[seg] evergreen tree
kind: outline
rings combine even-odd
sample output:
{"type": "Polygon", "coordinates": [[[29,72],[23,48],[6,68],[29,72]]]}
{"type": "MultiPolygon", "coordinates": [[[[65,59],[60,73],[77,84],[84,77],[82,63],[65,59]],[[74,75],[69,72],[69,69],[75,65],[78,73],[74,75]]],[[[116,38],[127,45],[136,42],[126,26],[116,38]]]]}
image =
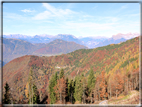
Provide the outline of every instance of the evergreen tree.
{"type": "Polygon", "coordinates": [[[71,100],[71,90],[72,92],[71,87],[71,81],[72,80],[68,81],[67,87],[68,87],[67,93],[68,92],[67,94],[68,100],[69,101],[71,102],[70,98],[71,100]]]}
{"type": "Polygon", "coordinates": [[[83,93],[82,100],[83,98],[83,103],[87,103],[85,101],[86,97],[85,99],[86,95],[85,94],[87,90],[87,86],[86,77],[85,78],[84,74],[81,75],[81,80],[83,87],[82,86],[83,93]]]}
{"type": "Polygon", "coordinates": [[[29,75],[28,82],[29,82],[28,86],[29,85],[28,91],[29,101],[28,100],[29,104],[39,104],[40,102],[39,93],[36,86],[34,82],[33,69],[31,68],[29,75]]]}
{"type": "Polygon", "coordinates": [[[57,84],[58,76],[57,71],[54,76],[55,77],[53,77],[55,82],[53,83],[57,84]]]}
{"type": "Polygon", "coordinates": [[[56,71],[55,75],[52,76],[50,81],[49,84],[49,88],[50,100],[50,104],[54,104],[56,101],[56,95],[54,89],[54,87],[57,83],[58,75],[57,77],[57,73],[56,71]]]}
{"type": "Polygon", "coordinates": [[[95,78],[94,73],[92,68],[91,68],[88,79],[88,82],[89,94],[91,98],[91,102],[92,104],[92,99],[93,95],[92,97],[94,86],[95,88],[95,80],[96,82],[95,78]]]}
{"type": "Polygon", "coordinates": [[[66,95],[66,100],[68,103],[69,99],[69,80],[67,76],[66,81],[66,86],[67,86],[66,90],[67,94],[66,92],[67,97],[66,95]]]}
{"type": "Polygon", "coordinates": [[[81,102],[82,101],[83,89],[82,91],[83,86],[81,80],[81,79],[78,75],[75,79],[75,92],[74,93],[75,101],[77,101],[81,102]]]}
{"type": "Polygon", "coordinates": [[[64,77],[64,71],[65,70],[61,69],[59,78],[62,79],[60,78],[64,77]]]}
{"type": "Polygon", "coordinates": [[[33,84],[33,92],[34,90],[33,99],[33,104],[39,104],[40,103],[39,94],[39,93],[35,84],[33,84]]]}
{"type": "Polygon", "coordinates": [[[68,97],[70,102],[73,103],[74,103],[74,87],[75,89],[74,85],[74,81],[72,80],[71,79],[68,83],[68,97]]]}
{"type": "Polygon", "coordinates": [[[6,83],[6,84],[4,88],[5,88],[5,92],[3,101],[5,105],[6,104],[10,104],[10,91],[9,93],[10,88],[7,82],[6,83]]]}

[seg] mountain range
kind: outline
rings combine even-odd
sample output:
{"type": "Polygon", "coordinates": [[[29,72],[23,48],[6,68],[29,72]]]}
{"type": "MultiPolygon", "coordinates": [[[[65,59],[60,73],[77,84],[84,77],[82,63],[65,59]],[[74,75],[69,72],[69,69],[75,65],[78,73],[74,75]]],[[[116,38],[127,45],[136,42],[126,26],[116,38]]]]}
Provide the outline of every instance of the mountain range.
{"type": "MultiPolygon", "coordinates": [[[[134,71],[138,71],[139,69],[139,37],[137,37],[126,41],[119,44],[111,44],[106,46],[100,47],[93,49],[80,49],[70,53],[54,56],[53,56],[48,57],[44,56],[27,55],[14,59],[3,66],[3,87],[6,82],[7,82],[13,90],[12,89],[12,94],[16,96],[17,99],[21,97],[26,98],[25,94],[27,90],[27,88],[29,73],[32,67],[33,73],[34,81],[36,85],[41,96],[41,99],[44,98],[45,93],[48,91],[49,80],[50,80],[52,75],[56,73],[57,71],[58,75],[62,67],[64,70],[65,76],[69,78],[69,79],[74,78],[78,75],[84,74],[85,77],[87,77],[91,68],[93,69],[96,78],[103,70],[109,78],[113,78],[113,75],[117,72],[124,74],[129,70],[134,71]]],[[[49,46],[54,45],[53,43],[50,43],[49,46]]],[[[59,44],[61,40],[56,40],[58,42],[59,44]]],[[[28,45],[32,47],[34,45],[28,45]]]]}
{"type": "Polygon", "coordinates": [[[19,34],[3,35],[3,64],[5,64],[15,58],[25,55],[32,55],[45,56],[49,56],[54,55],[65,54],[74,51],[78,49],[86,49],[87,47],[90,48],[95,48],[108,45],[111,44],[117,44],[123,42],[136,36],[138,36],[138,34],[137,33],[133,33],[123,34],[119,33],[119,34],[114,35],[110,38],[102,37],[90,37],[76,38],[75,36],[68,34],[59,34],[54,36],[52,35],[47,35],[47,34],[31,36],[23,35],[19,34]],[[62,43],[60,42],[58,41],[62,41],[62,43]]]}
{"type": "Polygon", "coordinates": [[[10,61],[11,61],[11,60],[24,55],[36,55],[41,56],[39,55],[49,56],[53,55],[64,54],[80,49],[86,49],[88,48],[82,45],[80,45],[74,42],[69,42],[59,39],[57,39],[49,43],[38,43],[34,44],[23,40],[17,39],[13,39],[3,38],[3,59],[4,63],[6,63],[10,61]]]}
{"type": "Polygon", "coordinates": [[[126,41],[126,39],[125,38],[113,39],[115,38],[110,38],[103,41],[104,42],[100,42],[94,46],[96,47],[100,47],[105,46],[111,44],[116,44],[126,41]]]}
{"type": "Polygon", "coordinates": [[[113,36],[111,38],[101,37],[86,37],[78,38],[73,35],[69,34],[60,34],[53,36],[54,35],[49,35],[45,34],[41,35],[30,36],[26,35],[17,34],[3,35],[4,38],[12,38],[19,39],[30,42],[31,43],[48,43],[57,39],[61,39],[65,41],[69,41],[76,42],[78,44],[86,46],[89,48],[94,48],[107,45],[114,43],[115,44],[126,41],[126,40],[139,36],[139,34],[137,33],[129,33],[125,34],[119,33],[115,35],[111,35],[113,36]]]}
{"type": "Polygon", "coordinates": [[[19,39],[27,41],[31,43],[48,43],[57,39],[61,39],[65,41],[71,41],[75,42],[79,44],[82,44],[82,40],[81,42],[79,39],[72,35],[66,34],[59,34],[55,36],[45,34],[43,35],[38,35],[32,36],[17,34],[13,34],[9,35],[3,35],[3,37],[8,38],[12,38],[19,39]]]}

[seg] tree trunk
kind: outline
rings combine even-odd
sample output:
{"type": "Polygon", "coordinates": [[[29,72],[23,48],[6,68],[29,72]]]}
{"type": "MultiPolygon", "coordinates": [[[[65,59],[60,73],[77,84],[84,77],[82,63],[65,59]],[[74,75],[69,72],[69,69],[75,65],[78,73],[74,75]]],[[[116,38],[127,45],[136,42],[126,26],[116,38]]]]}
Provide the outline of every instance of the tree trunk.
{"type": "Polygon", "coordinates": [[[30,89],[30,85],[28,83],[28,89],[29,93],[28,91],[29,97],[29,102],[31,105],[31,96],[30,89]]]}
{"type": "Polygon", "coordinates": [[[133,89],[134,83],[132,78],[132,80],[132,91],[133,89]]]}
{"type": "Polygon", "coordinates": [[[99,102],[100,100],[100,92],[98,92],[99,96],[99,102]]]}
{"type": "Polygon", "coordinates": [[[33,83],[32,85],[32,105],[33,103],[33,83]]]}
{"type": "Polygon", "coordinates": [[[60,103],[61,101],[61,91],[60,93],[60,103]]]}
{"type": "Polygon", "coordinates": [[[85,103],[85,93],[84,82],[83,83],[83,103],[85,103]]]}
{"type": "Polygon", "coordinates": [[[91,105],[92,103],[92,89],[91,91],[91,105]]]}
{"type": "Polygon", "coordinates": [[[110,85],[110,99],[111,97],[111,83],[110,85]]]}
{"type": "Polygon", "coordinates": [[[64,97],[64,105],[65,103],[65,95],[64,97]]]}
{"type": "Polygon", "coordinates": [[[117,97],[117,91],[119,90],[116,90],[116,99],[117,97]]]}
{"type": "Polygon", "coordinates": [[[128,83],[129,79],[127,77],[127,93],[128,91],[129,87],[128,89],[129,85],[128,83]]]}
{"type": "Polygon", "coordinates": [[[71,94],[71,104],[72,102],[72,92],[71,94]]]}
{"type": "Polygon", "coordinates": [[[84,95],[84,91],[83,94],[83,104],[85,100],[84,98],[85,96],[84,95]]]}
{"type": "Polygon", "coordinates": [[[134,90],[136,87],[136,78],[134,81],[134,90]]]}
{"type": "Polygon", "coordinates": [[[96,91],[94,89],[94,102],[96,102],[96,91]]]}
{"type": "Polygon", "coordinates": [[[124,77],[124,92],[126,92],[126,82],[124,77]]]}
{"type": "Polygon", "coordinates": [[[129,91],[131,91],[130,79],[129,82],[129,91]]]}
{"type": "Polygon", "coordinates": [[[40,92],[40,102],[41,100],[41,90],[40,92]]]}
{"type": "Polygon", "coordinates": [[[136,77],[135,88],[136,90],[137,84],[137,74],[136,77]]]}

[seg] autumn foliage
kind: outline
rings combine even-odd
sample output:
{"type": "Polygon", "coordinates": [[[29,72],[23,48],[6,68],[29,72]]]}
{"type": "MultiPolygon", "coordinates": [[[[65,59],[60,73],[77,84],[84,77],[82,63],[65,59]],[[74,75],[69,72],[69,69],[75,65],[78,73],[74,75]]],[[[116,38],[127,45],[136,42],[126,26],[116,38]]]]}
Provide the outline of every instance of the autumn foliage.
{"type": "Polygon", "coordinates": [[[120,44],[115,44],[106,46],[93,49],[83,49],[77,50],[73,52],[56,56],[47,57],[43,56],[42,57],[30,55],[25,56],[15,59],[7,64],[3,68],[3,86],[7,81],[12,88],[12,92],[18,102],[21,99],[26,99],[28,95],[28,77],[31,66],[33,69],[33,74],[34,82],[37,87],[39,94],[39,98],[41,103],[47,103],[54,104],[59,102],[63,104],[70,103],[77,103],[77,102],[90,104],[102,100],[109,99],[113,97],[117,98],[122,94],[127,95],[129,91],[134,90],[139,90],[139,67],[140,69],[139,60],[139,38],[137,37],[127,41],[120,44]],[[64,72],[60,79],[61,68],[64,72]],[[85,82],[83,78],[87,78],[85,82]],[[71,92],[70,88],[73,90],[71,92]],[[66,80],[68,77],[68,81],[66,80]]]}

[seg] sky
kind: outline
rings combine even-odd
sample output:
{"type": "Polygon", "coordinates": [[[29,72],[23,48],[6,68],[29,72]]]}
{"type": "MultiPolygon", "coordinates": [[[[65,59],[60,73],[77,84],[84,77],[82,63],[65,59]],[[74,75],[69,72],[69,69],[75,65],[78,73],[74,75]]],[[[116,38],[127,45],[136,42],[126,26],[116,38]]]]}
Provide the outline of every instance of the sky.
{"type": "Polygon", "coordinates": [[[133,33],[139,33],[140,35],[140,4],[138,3],[3,3],[3,33],[4,35],[13,34],[20,34],[33,36],[35,35],[46,34],[50,35],[65,34],[69,34],[73,35],[77,37],[99,37],[97,36],[110,37],[116,34],[121,33],[125,34],[130,32],[133,33]]]}

